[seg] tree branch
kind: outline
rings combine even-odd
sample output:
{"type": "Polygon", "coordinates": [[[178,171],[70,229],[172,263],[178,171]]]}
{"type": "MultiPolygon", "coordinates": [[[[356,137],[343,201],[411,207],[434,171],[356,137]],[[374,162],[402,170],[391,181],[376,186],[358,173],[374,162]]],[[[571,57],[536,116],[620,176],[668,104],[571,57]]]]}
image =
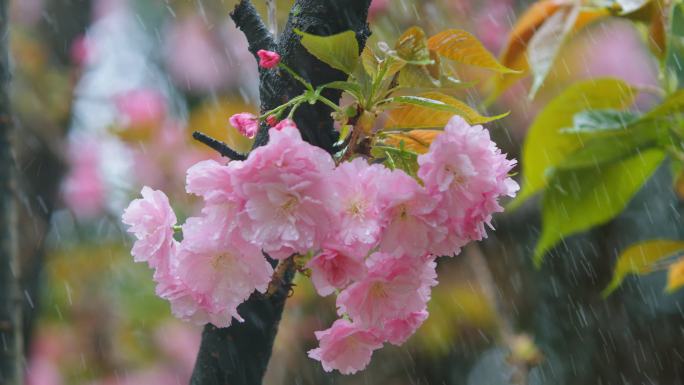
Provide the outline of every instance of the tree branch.
{"type": "Polygon", "coordinates": [[[230,15],[238,28],[242,30],[247,39],[249,46],[249,50],[258,60],[257,51],[261,49],[268,50],[274,50],[276,45],[274,38],[265,25],[261,17],[253,5],[250,0],[241,0],[230,15]]]}
{"type": "Polygon", "coordinates": [[[229,147],[226,143],[215,139],[209,136],[198,131],[194,131],[192,135],[194,139],[206,145],[219,153],[221,156],[226,157],[232,160],[245,160],[247,157],[247,155],[238,152],[229,147]]]}
{"type": "MultiPolygon", "coordinates": [[[[281,284],[271,296],[254,295],[237,309],[246,322],[232,324],[229,328],[221,329],[208,324],[203,331],[202,342],[191,382],[192,385],[256,385],[261,383],[267,367],[278,326],[295,271],[294,266],[290,265],[285,270],[281,284]]],[[[338,80],[345,80],[347,75],[319,61],[301,46],[299,36],[293,32],[297,29],[319,35],[330,35],[349,30],[354,30],[362,50],[370,33],[366,20],[371,0],[296,0],[291,11],[287,24],[276,44],[249,0],[242,0],[231,15],[236,24],[246,34],[253,55],[259,49],[275,49],[281,56],[282,61],[315,86],[338,80]]],[[[339,136],[334,129],[331,108],[319,103],[315,105],[301,105],[294,118],[304,140],[333,154],[339,136]]],[[[303,86],[289,76],[279,76],[277,71],[260,69],[261,111],[266,112],[303,93],[303,86]]],[[[260,146],[268,142],[268,125],[261,124],[254,146],[260,146]]],[[[322,94],[335,103],[339,102],[341,91],[327,90],[322,94]]]]}

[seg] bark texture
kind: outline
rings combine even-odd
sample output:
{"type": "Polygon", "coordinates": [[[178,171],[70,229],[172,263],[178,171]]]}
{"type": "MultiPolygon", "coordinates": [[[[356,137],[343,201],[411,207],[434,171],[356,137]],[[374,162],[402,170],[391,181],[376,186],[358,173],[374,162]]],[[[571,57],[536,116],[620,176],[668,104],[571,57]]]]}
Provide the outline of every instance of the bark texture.
{"type": "MultiPolygon", "coordinates": [[[[277,291],[269,298],[256,294],[238,308],[245,323],[234,322],[229,328],[218,328],[208,324],[203,332],[200,350],[191,381],[191,385],[253,385],[261,383],[267,367],[278,326],[295,271],[291,267],[286,272],[277,291]]],[[[302,47],[295,29],[318,35],[330,35],[349,30],[355,30],[360,47],[364,46],[370,31],[366,22],[370,0],[296,0],[290,12],[288,22],[277,40],[270,33],[250,1],[242,0],[230,15],[247,37],[250,52],[255,55],[259,49],[274,50],[280,54],[283,62],[315,86],[334,81],[346,79],[346,75],[317,60],[302,47]]],[[[319,103],[315,105],[302,105],[294,117],[305,141],[333,153],[333,145],[339,138],[333,127],[330,108],[319,103]]],[[[260,69],[260,85],[261,111],[267,111],[302,93],[304,87],[284,72],[260,69]]],[[[256,138],[255,147],[268,143],[268,127],[262,124],[256,138]]],[[[332,90],[324,92],[324,96],[335,102],[339,100],[342,92],[332,90]]]]}

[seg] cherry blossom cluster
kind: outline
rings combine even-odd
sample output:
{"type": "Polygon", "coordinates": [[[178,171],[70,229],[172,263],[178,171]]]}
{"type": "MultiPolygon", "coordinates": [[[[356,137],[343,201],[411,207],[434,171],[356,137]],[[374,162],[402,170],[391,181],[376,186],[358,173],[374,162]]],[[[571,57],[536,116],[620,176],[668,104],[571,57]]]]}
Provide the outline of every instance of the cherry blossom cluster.
{"type": "Polygon", "coordinates": [[[432,287],[437,284],[435,257],[456,255],[466,243],[482,239],[494,212],[503,211],[497,200],[502,196],[514,196],[519,186],[508,176],[516,161],[507,159],[490,139],[488,131],[480,126],[470,126],[461,117],[454,117],[431,145],[428,152],[418,157],[418,179],[402,171],[368,163],[362,156],[337,165],[329,153],[305,142],[293,122],[286,119],[270,129],[268,144],[253,150],[247,159],[223,164],[212,160],[202,161],[187,171],[187,192],[202,197],[204,205],[199,216],[189,218],[182,226],[182,242],[174,239],[175,216],[164,193],[144,187],[141,199],[134,200],[124,213],[123,219],[137,239],[132,251],[136,261],[146,262],[154,269],[158,295],[170,301],[175,316],[201,324],[210,322],[219,327],[228,327],[234,319],[242,321],[236,308],[255,291],[266,292],[274,270],[263,253],[276,260],[283,260],[293,255],[309,256],[306,266],[317,291],[322,296],[335,294],[339,319],[327,330],[315,332],[320,346],[310,351],[309,356],[320,361],[326,371],[337,370],[345,374],[354,373],[368,365],[373,352],[385,343],[402,345],[428,317],[427,307],[432,287]]]}

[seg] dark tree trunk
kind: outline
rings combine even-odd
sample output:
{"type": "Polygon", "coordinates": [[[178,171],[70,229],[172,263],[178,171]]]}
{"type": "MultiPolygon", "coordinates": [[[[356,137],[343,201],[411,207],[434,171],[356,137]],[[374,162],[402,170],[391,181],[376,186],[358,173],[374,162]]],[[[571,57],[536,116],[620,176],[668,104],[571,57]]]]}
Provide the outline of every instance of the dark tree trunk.
{"type": "Polygon", "coordinates": [[[22,306],[19,287],[21,278],[17,246],[16,233],[15,170],[11,143],[12,125],[8,93],[10,77],[9,69],[8,6],[7,0],[0,0],[0,341],[0,383],[20,385],[23,383],[23,357],[22,306]]]}
{"type": "MultiPolygon", "coordinates": [[[[276,294],[267,298],[255,294],[238,309],[246,322],[234,323],[229,328],[221,329],[208,324],[204,329],[200,350],[191,381],[191,385],[253,385],[261,383],[266,370],[294,271],[289,267],[276,294]]],[[[349,30],[355,31],[361,48],[370,34],[366,19],[370,0],[296,0],[284,30],[277,41],[269,33],[250,1],[242,0],[231,15],[236,24],[246,35],[250,50],[255,56],[259,49],[276,50],[282,57],[282,61],[313,84],[314,86],[346,78],[345,74],[326,65],[308,53],[300,44],[295,29],[318,35],[330,35],[349,30]]],[[[301,107],[295,115],[295,120],[305,140],[330,152],[339,135],[334,131],[330,108],[319,103],[313,106],[307,105],[301,107]]],[[[261,110],[267,111],[302,93],[304,88],[288,75],[277,71],[260,69],[261,110]]],[[[268,142],[268,128],[263,124],[256,138],[255,147],[268,142]]],[[[330,91],[323,94],[336,103],[342,94],[338,91],[330,91]]]]}

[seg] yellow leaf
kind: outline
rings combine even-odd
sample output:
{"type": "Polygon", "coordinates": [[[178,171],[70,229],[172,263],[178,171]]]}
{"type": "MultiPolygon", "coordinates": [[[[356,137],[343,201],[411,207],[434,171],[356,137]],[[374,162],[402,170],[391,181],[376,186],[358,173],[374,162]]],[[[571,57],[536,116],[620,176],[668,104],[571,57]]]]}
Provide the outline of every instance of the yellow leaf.
{"type": "Polygon", "coordinates": [[[407,150],[422,154],[427,152],[431,143],[439,134],[443,132],[442,130],[413,130],[407,132],[388,135],[385,141],[388,145],[399,148],[402,141],[404,142],[404,148],[407,150]]]}
{"type": "Polygon", "coordinates": [[[670,266],[668,270],[668,278],[667,283],[666,292],[671,293],[684,286],[684,258],[677,261],[670,266]]]}
{"type": "Polygon", "coordinates": [[[455,61],[466,64],[496,71],[502,73],[517,73],[518,71],[503,66],[480,42],[476,37],[466,31],[455,29],[451,29],[439,33],[431,37],[428,41],[428,48],[442,56],[455,61]]]}
{"type": "Polygon", "coordinates": [[[603,292],[603,296],[607,296],[617,289],[627,275],[632,274],[643,274],[650,273],[655,262],[659,260],[673,255],[684,250],[684,241],[662,240],[651,240],[633,245],[624,250],[618,259],[614,272],[613,278],[610,283],[603,292]]]}
{"type": "MultiPolygon", "coordinates": [[[[389,111],[385,129],[406,129],[443,128],[455,113],[445,111],[441,111],[417,105],[406,105],[399,108],[389,111]]],[[[448,95],[437,92],[427,92],[417,96],[443,102],[462,111],[459,115],[471,124],[480,124],[492,121],[505,116],[505,114],[492,117],[487,117],[480,114],[474,109],[463,102],[448,95]]]]}
{"type": "Polygon", "coordinates": [[[395,48],[399,57],[405,60],[418,62],[423,61],[429,61],[429,51],[427,47],[427,41],[425,33],[421,28],[414,26],[405,31],[398,40],[395,48]]]}

